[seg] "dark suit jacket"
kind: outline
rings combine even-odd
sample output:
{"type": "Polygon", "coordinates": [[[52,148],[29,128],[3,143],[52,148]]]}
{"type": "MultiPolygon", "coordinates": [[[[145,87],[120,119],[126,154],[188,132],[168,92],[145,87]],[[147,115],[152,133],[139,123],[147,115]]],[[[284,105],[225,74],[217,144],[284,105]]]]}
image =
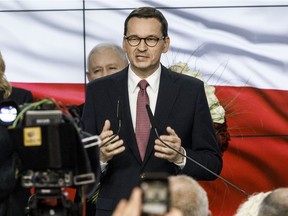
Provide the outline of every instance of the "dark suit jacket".
{"type": "MultiPolygon", "coordinates": [[[[151,130],[149,142],[147,148],[145,157],[142,163],[136,141],[130,113],[128,93],[128,67],[123,70],[112,75],[95,80],[87,85],[87,94],[83,114],[84,130],[92,134],[100,134],[106,119],[111,121],[112,129],[115,133],[118,127],[117,118],[117,103],[118,99],[122,105],[122,127],[119,136],[123,139],[126,150],[109,161],[107,172],[102,176],[100,194],[96,205],[97,211],[96,216],[109,215],[121,198],[128,198],[132,189],[139,184],[142,177],[148,172],[165,172],[171,175],[176,175],[180,173],[189,175],[199,180],[212,180],[216,177],[194,163],[187,160],[185,167],[181,170],[175,164],[163,159],[156,158],[154,155],[154,143],[156,136],[153,130],[151,130]]],[[[166,127],[171,126],[182,140],[182,145],[185,149],[188,156],[192,158],[219,175],[222,168],[222,161],[220,152],[216,141],[215,134],[205,94],[203,82],[195,78],[173,72],[162,66],[159,90],[156,107],[155,114],[159,135],[166,134],[166,127]]]]}
{"type": "MultiPolygon", "coordinates": [[[[12,91],[10,96],[5,100],[12,100],[18,104],[19,105],[23,105],[25,103],[32,103],[34,99],[32,94],[31,91],[29,91],[25,89],[14,87],[12,87],[12,91]]],[[[3,92],[0,91],[0,102],[4,101],[3,96],[3,92]]]]}

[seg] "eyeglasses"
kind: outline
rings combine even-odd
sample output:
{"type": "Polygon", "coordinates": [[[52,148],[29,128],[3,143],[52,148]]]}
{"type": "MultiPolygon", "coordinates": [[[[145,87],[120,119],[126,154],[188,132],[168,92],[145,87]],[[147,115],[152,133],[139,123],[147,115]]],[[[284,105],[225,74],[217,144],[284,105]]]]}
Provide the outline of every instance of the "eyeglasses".
{"type": "Polygon", "coordinates": [[[124,36],[124,39],[126,39],[129,45],[133,47],[134,47],[138,46],[141,42],[142,39],[143,39],[146,45],[150,47],[155,47],[160,39],[161,40],[165,39],[165,37],[164,36],[160,37],[151,36],[144,38],[141,38],[137,36],[124,36]]]}

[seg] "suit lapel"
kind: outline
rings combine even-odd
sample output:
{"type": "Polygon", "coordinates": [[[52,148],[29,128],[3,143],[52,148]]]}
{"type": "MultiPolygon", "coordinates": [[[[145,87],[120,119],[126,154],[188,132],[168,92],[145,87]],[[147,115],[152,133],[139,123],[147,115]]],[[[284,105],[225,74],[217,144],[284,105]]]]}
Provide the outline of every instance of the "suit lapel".
{"type": "MultiPolygon", "coordinates": [[[[117,101],[120,100],[121,107],[123,108],[120,115],[122,115],[122,125],[119,136],[124,139],[125,144],[133,154],[136,160],[144,167],[147,161],[153,152],[155,139],[157,138],[154,130],[151,130],[150,135],[149,141],[143,163],[140,156],[137,144],[133,126],[131,117],[129,100],[128,91],[128,67],[121,72],[116,73],[115,76],[111,76],[113,84],[110,89],[109,96],[110,94],[111,101],[115,101],[113,109],[117,110],[117,101]],[[116,89],[115,91],[114,86],[116,89]]],[[[168,118],[179,91],[181,87],[177,82],[177,75],[162,66],[159,90],[158,94],[156,107],[154,116],[157,124],[157,128],[159,135],[166,133],[167,121],[168,118]]]]}
{"type": "Polygon", "coordinates": [[[173,75],[176,75],[175,72],[170,72],[164,67],[162,67],[161,79],[160,83],[159,90],[156,107],[155,112],[155,118],[158,125],[158,129],[159,135],[162,134],[166,133],[167,121],[168,117],[177,98],[177,96],[181,87],[179,83],[180,82],[176,82],[178,78],[173,75]]]}
{"type": "MultiPolygon", "coordinates": [[[[166,134],[167,120],[168,118],[174,103],[175,103],[178,93],[181,87],[181,85],[176,82],[177,80],[177,76],[174,76],[176,72],[171,72],[166,68],[162,66],[160,81],[159,90],[158,94],[156,107],[154,117],[157,125],[156,125],[159,135],[164,134],[166,134]]],[[[151,130],[150,137],[145,157],[144,162],[150,157],[152,152],[153,152],[155,139],[157,138],[154,130],[151,130]]]]}
{"type": "Polygon", "coordinates": [[[141,164],[142,162],[138,148],[135,135],[131,116],[129,100],[128,91],[128,67],[121,72],[115,73],[118,75],[111,77],[111,78],[113,82],[116,89],[111,89],[110,93],[111,91],[110,97],[115,101],[119,100],[122,108],[121,110],[122,120],[122,125],[119,136],[120,138],[124,139],[124,145],[130,149],[126,149],[126,151],[131,151],[138,162],[141,164]]]}

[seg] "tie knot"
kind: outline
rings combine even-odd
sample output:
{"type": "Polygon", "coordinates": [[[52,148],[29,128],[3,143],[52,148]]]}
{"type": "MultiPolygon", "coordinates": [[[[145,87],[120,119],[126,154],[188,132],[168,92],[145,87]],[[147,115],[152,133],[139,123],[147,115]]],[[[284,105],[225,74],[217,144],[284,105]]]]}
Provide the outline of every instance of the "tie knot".
{"type": "Polygon", "coordinates": [[[149,84],[146,80],[142,80],[138,83],[138,87],[139,86],[141,90],[145,90],[149,84]]]}

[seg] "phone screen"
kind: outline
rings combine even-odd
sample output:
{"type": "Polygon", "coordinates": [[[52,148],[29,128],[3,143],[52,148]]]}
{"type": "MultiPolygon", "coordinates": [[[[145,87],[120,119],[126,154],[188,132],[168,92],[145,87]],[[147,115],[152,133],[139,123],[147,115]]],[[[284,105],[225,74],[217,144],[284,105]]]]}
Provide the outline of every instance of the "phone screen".
{"type": "Polygon", "coordinates": [[[167,175],[157,174],[150,174],[141,182],[142,196],[142,213],[149,214],[163,214],[169,211],[169,186],[168,182],[167,175]]]}

